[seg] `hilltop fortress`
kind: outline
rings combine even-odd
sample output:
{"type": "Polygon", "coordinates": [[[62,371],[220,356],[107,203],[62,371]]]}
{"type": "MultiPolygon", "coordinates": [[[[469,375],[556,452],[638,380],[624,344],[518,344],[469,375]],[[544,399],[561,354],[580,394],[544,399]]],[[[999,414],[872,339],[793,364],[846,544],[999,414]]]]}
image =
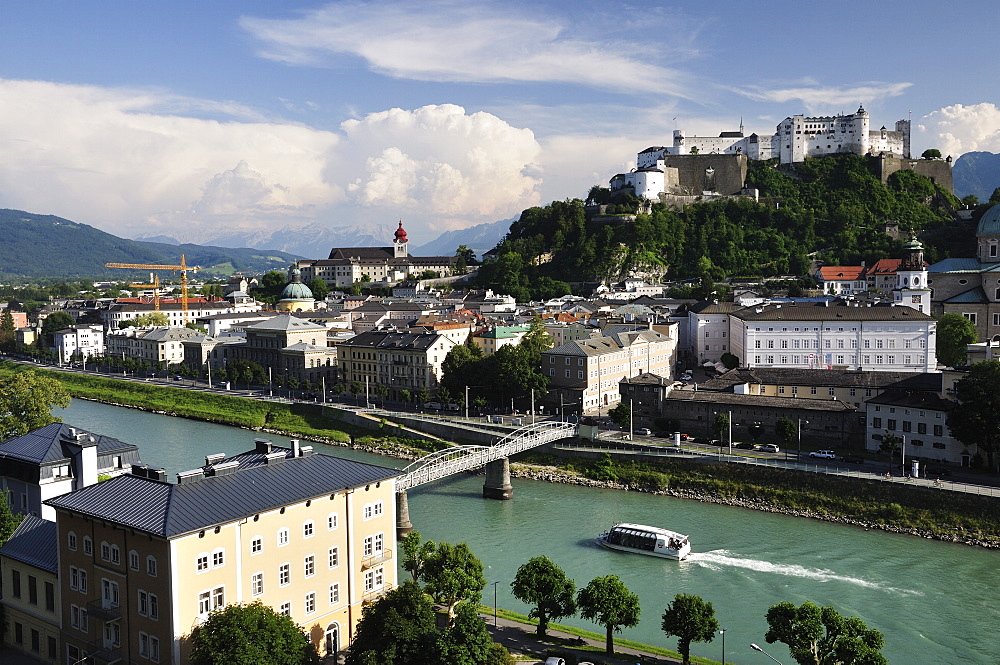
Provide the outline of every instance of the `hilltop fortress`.
{"type": "Polygon", "coordinates": [[[855,114],[819,117],[791,116],[779,123],[773,136],[744,135],[742,121],[739,131],[726,131],[715,137],[687,136],[683,130],[674,130],[672,146],[652,146],[638,153],[635,170],[615,175],[610,182],[611,191],[632,188],[637,197],[652,201],[661,200],[683,204],[686,197],[712,195],[732,195],[744,193],[748,160],[767,160],[777,158],[780,164],[793,164],[811,158],[845,153],[867,156],[872,160],[872,168],[884,183],[890,173],[908,168],[928,177],[949,192],[953,191],[950,161],[912,159],[910,153],[910,120],[897,120],[894,130],[870,130],[870,115],[862,106],[855,114]]]}

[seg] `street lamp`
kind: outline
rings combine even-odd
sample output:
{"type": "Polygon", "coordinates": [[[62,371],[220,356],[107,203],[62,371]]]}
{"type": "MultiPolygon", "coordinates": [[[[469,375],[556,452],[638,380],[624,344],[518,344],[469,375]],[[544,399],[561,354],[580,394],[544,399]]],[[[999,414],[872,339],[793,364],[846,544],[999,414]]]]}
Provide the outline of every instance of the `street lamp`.
{"type": "Polygon", "coordinates": [[[802,458],[802,450],[801,445],[802,441],[801,432],[801,426],[803,422],[808,425],[809,421],[808,420],[804,421],[800,418],[797,418],[797,427],[798,449],[798,459],[801,460],[802,458]]]}
{"type": "Polygon", "coordinates": [[[489,583],[494,587],[494,623],[495,629],[498,625],[498,621],[497,614],[498,614],[497,607],[497,585],[502,581],[500,580],[489,583]]]}
{"type": "Polygon", "coordinates": [[[722,665],[725,665],[726,658],[725,641],[725,634],[728,628],[724,627],[719,631],[722,636],[722,648],[723,654],[722,665]]]}
{"type": "Polygon", "coordinates": [[[775,658],[766,652],[760,647],[754,643],[750,644],[751,649],[762,653],[767,656],[772,660],[780,665],[782,664],[775,658]]]}

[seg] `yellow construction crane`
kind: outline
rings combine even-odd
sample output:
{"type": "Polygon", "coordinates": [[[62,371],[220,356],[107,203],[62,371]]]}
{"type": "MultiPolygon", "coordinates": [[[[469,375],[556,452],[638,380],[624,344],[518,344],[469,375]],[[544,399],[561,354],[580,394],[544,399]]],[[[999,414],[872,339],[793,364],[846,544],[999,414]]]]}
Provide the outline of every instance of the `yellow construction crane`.
{"type": "Polygon", "coordinates": [[[189,271],[196,272],[199,268],[196,266],[188,266],[185,261],[185,257],[182,253],[180,265],[164,265],[142,264],[119,263],[115,262],[106,263],[104,267],[139,270],[169,270],[180,271],[181,279],[182,301],[182,311],[187,313],[188,309],[188,296],[187,273],[189,271]]]}
{"type": "Polygon", "coordinates": [[[158,275],[150,274],[150,281],[154,282],[151,284],[139,284],[133,283],[128,285],[128,289],[134,289],[149,288],[153,289],[153,293],[154,311],[160,311],[160,281],[158,275]]]}

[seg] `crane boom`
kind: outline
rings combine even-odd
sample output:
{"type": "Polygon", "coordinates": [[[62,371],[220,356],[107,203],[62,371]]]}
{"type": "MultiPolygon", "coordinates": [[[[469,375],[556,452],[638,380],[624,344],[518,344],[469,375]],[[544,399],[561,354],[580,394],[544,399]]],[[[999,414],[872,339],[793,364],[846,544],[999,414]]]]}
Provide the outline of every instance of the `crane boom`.
{"type": "Polygon", "coordinates": [[[196,272],[199,268],[196,266],[187,266],[185,257],[182,253],[180,265],[137,264],[116,262],[109,262],[104,265],[108,268],[115,268],[139,270],[176,270],[181,271],[182,311],[186,314],[188,311],[188,297],[187,274],[188,271],[196,272]]]}

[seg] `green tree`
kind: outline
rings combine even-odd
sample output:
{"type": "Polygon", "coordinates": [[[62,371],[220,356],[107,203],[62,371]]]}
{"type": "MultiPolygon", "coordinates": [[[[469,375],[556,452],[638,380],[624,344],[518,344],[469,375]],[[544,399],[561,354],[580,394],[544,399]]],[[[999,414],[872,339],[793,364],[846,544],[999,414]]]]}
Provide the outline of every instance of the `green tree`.
{"type": "Polygon", "coordinates": [[[16,340],[16,330],[12,314],[9,307],[3,309],[2,315],[0,315],[0,351],[8,351],[12,349],[16,340]]]}
{"type": "Polygon", "coordinates": [[[436,630],[433,606],[417,584],[411,581],[407,581],[364,609],[345,661],[346,665],[423,665],[431,662],[433,647],[436,640],[436,630]]]}
{"type": "Polygon", "coordinates": [[[688,665],[690,661],[690,648],[691,642],[711,642],[719,629],[719,624],[716,618],[712,604],[695,595],[685,594],[677,594],[672,602],[665,610],[662,617],[662,629],[667,636],[676,636],[678,640],[678,651],[682,656],[684,665],[688,665]]]}
{"type": "Polygon", "coordinates": [[[942,154],[940,150],[935,148],[930,148],[932,149],[927,149],[921,154],[921,158],[926,160],[935,159],[941,159],[942,154]]]}
{"type": "Polygon", "coordinates": [[[222,284],[216,283],[206,283],[202,285],[200,292],[203,297],[210,298],[223,298],[223,288],[222,284]]]}
{"type": "Polygon", "coordinates": [[[979,451],[986,454],[989,470],[996,470],[996,454],[1000,445],[1000,421],[996,416],[1000,411],[1000,360],[990,360],[973,364],[966,376],[955,385],[957,403],[948,416],[948,425],[952,435],[968,447],[978,447],[979,451]]]}
{"type": "Polygon", "coordinates": [[[888,455],[893,460],[899,451],[903,440],[898,436],[886,430],[885,434],[882,435],[879,451],[884,454],[888,455]]]}
{"type": "Polygon", "coordinates": [[[272,270],[264,274],[259,281],[260,287],[261,288],[268,291],[275,290],[280,291],[286,283],[287,278],[285,274],[279,271],[272,270]]]}
{"type": "Polygon", "coordinates": [[[801,665],[886,665],[887,661],[880,651],[884,646],[884,637],[879,631],[870,629],[857,617],[843,617],[832,607],[820,607],[808,601],[797,607],[792,602],[783,602],[769,608],[766,617],[769,628],[765,636],[767,643],[782,642],[788,646],[792,658],[801,665]]]}
{"type": "Polygon", "coordinates": [[[54,422],[61,422],[61,418],[51,415],[54,407],[65,408],[70,405],[70,395],[56,379],[29,370],[16,373],[0,384],[0,441],[13,437],[24,435],[31,431],[54,422]]]}
{"type": "Polygon", "coordinates": [[[41,336],[45,346],[50,348],[54,343],[54,333],[72,326],[76,323],[70,314],[61,311],[57,311],[48,315],[42,323],[41,336]]]}
{"type": "Polygon", "coordinates": [[[614,654],[613,633],[621,631],[621,627],[633,627],[638,624],[641,611],[638,596],[630,591],[618,577],[613,574],[593,579],[589,584],[578,592],[576,601],[581,617],[606,627],[606,653],[614,654]]]}
{"type": "Polygon", "coordinates": [[[433,541],[421,542],[421,534],[414,529],[398,542],[403,553],[403,559],[402,568],[411,574],[413,581],[419,583],[421,579],[427,558],[434,553],[436,547],[433,541]]]}
{"type": "Polygon", "coordinates": [[[713,431],[716,437],[721,440],[727,439],[730,425],[730,417],[725,413],[718,413],[713,423],[713,431]]]}
{"type": "Polygon", "coordinates": [[[566,576],[565,572],[544,555],[531,559],[519,568],[512,583],[513,595],[521,601],[534,606],[528,616],[538,619],[536,633],[541,636],[545,636],[549,621],[575,615],[576,607],[574,600],[575,583],[566,576]]]}
{"type": "Polygon", "coordinates": [[[620,401],[616,406],[609,410],[608,415],[615,424],[622,430],[628,430],[631,422],[631,412],[629,404],[624,401],[620,401]]]}
{"type": "Polygon", "coordinates": [[[13,533],[23,518],[22,514],[12,512],[11,494],[9,490],[4,490],[0,495],[0,548],[4,545],[13,533]]]}
{"type": "Polygon", "coordinates": [[[967,364],[967,345],[978,341],[978,331],[972,321],[957,313],[946,313],[939,318],[937,325],[937,335],[936,354],[939,362],[950,367],[959,367],[967,364]]]}
{"type": "Polygon", "coordinates": [[[798,429],[797,422],[787,417],[781,417],[775,424],[775,432],[785,448],[796,436],[798,429]]]}
{"type": "Polygon", "coordinates": [[[313,295],[316,300],[324,300],[330,291],[328,283],[324,279],[317,277],[311,280],[308,284],[308,286],[313,295]]]}
{"type": "Polygon", "coordinates": [[[475,603],[462,603],[456,610],[455,616],[450,626],[438,635],[437,644],[432,656],[436,665],[508,665],[512,660],[506,648],[494,642],[484,621],[479,615],[475,603]]]}
{"type": "Polygon", "coordinates": [[[138,315],[135,319],[137,327],[168,326],[170,322],[167,314],[163,312],[154,312],[138,315]]]}
{"type": "Polygon", "coordinates": [[[733,354],[727,351],[728,352],[723,353],[720,359],[724,366],[728,369],[734,369],[739,366],[739,358],[733,354]]]}
{"type": "Polygon", "coordinates": [[[191,635],[192,649],[190,660],[191,665],[215,665],[219,663],[237,663],[248,665],[318,665],[320,660],[315,647],[291,618],[259,602],[247,605],[233,604],[211,613],[205,622],[195,627],[191,635]]]}
{"type": "Polygon", "coordinates": [[[461,601],[478,601],[487,582],[484,576],[482,563],[471,551],[466,543],[459,543],[455,545],[448,543],[438,543],[433,552],[427,555],[424,561],[422,576],[425,590],[436,602],[445,606],[450,616],[454,611],[455,606],[461,601]]]}

